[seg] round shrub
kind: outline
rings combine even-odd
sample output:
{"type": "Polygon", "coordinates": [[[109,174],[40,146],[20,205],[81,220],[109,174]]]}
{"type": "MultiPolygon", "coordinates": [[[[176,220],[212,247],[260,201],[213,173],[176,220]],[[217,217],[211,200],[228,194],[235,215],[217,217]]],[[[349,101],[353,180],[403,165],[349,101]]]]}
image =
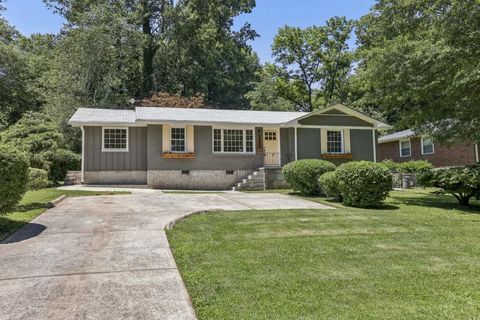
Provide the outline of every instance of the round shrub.
{"type": "Polygon", "coordinates": [[[49,186],[48,176],[48,172],[46,170],[35,168],[29,168],[29,176],[28,189],[31,190],[36,190],[46,188],[49,186]]]}
{"type": "Polygon", "coordinates": [[[25,154],[24,154],[17,149],[9,145],[4,144],[0,144],[0,213],[4,213],[14,208],[27,190],[29,161],[25,154]]]}
{"type": "Polygon", "coordinates": [[[327,172],[335,170],[336,166],[332,163],[327,161],[314,159],[306,159],[292,162],[284,166],[282,172],[287,182],[294,190],[299,191],[303,194],[308,195],[316,195],[320,193],[320,189],[318,185],[318,180],[321,175],[327,172]]]}
{"type": "Polygon", "coordinates": [[[49,179],[53,181],[63,181],[68,171],[76,171],[80,170],[81,162],[81,156],[69,150],[63,149],[58,149],[53,151],[48,154],[48,159],[50,163],[49,179]]]}
{"type": "Polygon", "coordinates": [[[339,188],[339,184],[338,179],[336,173],[336,171],[331,171],[333,172],[328,172],[322,175],[318,180],[319,186],[320,188],[327,197],[333,199],[337,201],[342,201],[342,196],[339,188]]]}
{"type": "Polygon", "coordinates": [[[366,161],[356,161],[343,164],[336,169],[336,177],[338,178],[339,186],[343,199],[343,204],[358,207],[373,207],[381,205],[384,200],[392,188],[392,176],[389,170],[384,165],[366,161]]]}

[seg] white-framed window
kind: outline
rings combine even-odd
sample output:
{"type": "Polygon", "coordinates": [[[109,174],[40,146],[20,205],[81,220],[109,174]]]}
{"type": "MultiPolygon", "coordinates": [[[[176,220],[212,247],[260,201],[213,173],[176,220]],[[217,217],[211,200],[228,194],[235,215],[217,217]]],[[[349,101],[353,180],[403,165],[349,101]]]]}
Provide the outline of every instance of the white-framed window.
{"type": "Polygon", "coordinates": [[[128,127],[102,127],[102,152],[128,152],[128,127]]]}
{"type": "Polygon", "coordinates": [[[432,138],[428,137],[422,137],[421,139],[422,155],[434,154],[434,144],[432,138]]]}
{"type": "Polygon", "coordinates": [[[400,140],[399,144],[400,152],[400,157],[407,157],[411,156],[411,143],[410,139],[405,139],[407,140],[400,140]]]}
{"type": "Polygon", "coordinates": [[[327,153],[332,154],[340,154],[344,153],[344,151],[343,130],[328,130],[327,133],[327,153]]]}
{"type": "Polygon", "coordinates": [[[252,129],[221,128],[213,128],[213,139],[212,144],[214,153],[254,153],[254,130],[252,129]]]}
{"type": "Polygon", "coordinates": [[[186,132],[185,127],[173,127],[169,130],[171,130],[170,141],[170,151],[176,153],[182,153],[186,152],[186,132]]]}

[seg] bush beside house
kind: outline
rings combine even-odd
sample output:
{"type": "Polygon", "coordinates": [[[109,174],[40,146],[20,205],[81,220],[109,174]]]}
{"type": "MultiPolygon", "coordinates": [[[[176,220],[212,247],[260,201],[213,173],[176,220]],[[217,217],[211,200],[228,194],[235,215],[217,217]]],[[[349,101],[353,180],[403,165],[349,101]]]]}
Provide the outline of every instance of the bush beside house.
{"type": "Polygon", "coordinates": [[[457,167],[433,170],[422,173],[419,177],[420,183],[426,186],[441,188],[440,194],[451,194],[458,200],[459,204],[468,206],[471,198],[480,197],[480,165],[474,165],[476,166],[457,167]]]}
{"type": "Polygon", "coordinates": [[[318,179],[319,187],[320,187],[322,191],[327,197],[336,201],[342,201],[342,196],[339,187],[338,177],[337,176],[336,171],[331,171],[333,172],[328,172],[324,174],[318,179]]]}
{"type": "Polygon", "coordinates": [[[319,177],[327,172],[334,171],[336,167],[333,163],[324,160],[310,159],[305,159],[292,162],[284,166],[282,172],[289,185],[295,190],[300,192],[305,195],[318,195],[321,191],[318,182],[319,177]]]}
{"type": "Polygon", "coordinates": [[[392,188],[392,176],[390,170],[381,164],[365,161],[356,161],[343,164],[337,168],[335,175],[338,180],[338,189],[340,190],[343,200],[343,204],[350,206],[361,207],[373,207],[380,206],[383,202],[392,188]]]}
{"type": "Polygon", "coordinates": [[[26,191],[29,178],[29,162],[27,156],[17,149],[10,145],[0,144],[0,213],[4,213],[15,207],[18,202],[19,202],[26,191]]]}
{"type": "Polygon", "coordinates": [[[34,168],[29,168],[29,181],[27,186],[28,190],[37,190],[41,189],[46,188],[49,186],[48,173],[46,170],[34,168]]]}

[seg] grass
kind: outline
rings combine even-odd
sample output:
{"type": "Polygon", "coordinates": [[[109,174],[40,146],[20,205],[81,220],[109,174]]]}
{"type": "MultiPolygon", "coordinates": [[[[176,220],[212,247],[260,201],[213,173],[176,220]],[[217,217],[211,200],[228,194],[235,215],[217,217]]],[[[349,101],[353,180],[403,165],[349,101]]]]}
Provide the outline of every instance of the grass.
{"type": "Polygon", "coordinates": [[[10,212],[4,215],[0,216],[0,241],[5,239],[36,217],[45,211],[49,202],[57,198],[62,195],[65,195],[69,197],[102,195],[119,194],[126,194],[129,192],[102,192],[90,191],[68,190],[59,190],[55,188],[49,188],[33,191],[28,191],[24,196],[22,200],[17,207],[14,212],[10,212]]]}
{"type": "MultiPolygon", "coordinates": [[[[474,319],[480,314],[480,245],[480,207],[478,201],[469,209],[458,206],[452,196],[433,196],[429,190],[392,191],[384,209],[365,209],[347,208],[338,203],[336,210],[295,210],[220,212],[193,216],[177,224],[168,234],[174,255],[191,297],[199,319],[474,319]]],[[[320,198],[310,200],[332,204],[320,198]]]]}

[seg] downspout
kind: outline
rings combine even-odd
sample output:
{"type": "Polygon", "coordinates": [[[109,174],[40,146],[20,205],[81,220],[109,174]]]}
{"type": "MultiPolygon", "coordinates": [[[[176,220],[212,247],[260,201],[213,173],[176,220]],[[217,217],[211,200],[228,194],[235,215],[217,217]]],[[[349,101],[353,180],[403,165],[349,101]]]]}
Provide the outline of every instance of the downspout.
{"type": "Polygon", "coordinates": [[[298,157],[297,139],[297,128],[295,125],[294,130],[294,145],[295,157],[295,161],[297,161],[298,157]]]}
{"type": "Polygon", "coordinates": [[[81,126],[82,138],[82,143],[81,150],[82,148],[81,161],[81,182],[83,185],[84,181],[84,176],[85,158],[85,131],[83,126],[81,126]]]}
{"type": "Polygon", "coordinates": [[[479,149],[478,144],[475,144],[475,149],[476,159],[476,163],[479,163],[480,161],[479,153],[479,149]]]}
{"type": "Polygon", "coordinates": [[[377,152],[376,147],[377,149],[376,133],[376,129],[372,129],[373,148],[373,157],[375,164],[377,161],[377,152]]]}

